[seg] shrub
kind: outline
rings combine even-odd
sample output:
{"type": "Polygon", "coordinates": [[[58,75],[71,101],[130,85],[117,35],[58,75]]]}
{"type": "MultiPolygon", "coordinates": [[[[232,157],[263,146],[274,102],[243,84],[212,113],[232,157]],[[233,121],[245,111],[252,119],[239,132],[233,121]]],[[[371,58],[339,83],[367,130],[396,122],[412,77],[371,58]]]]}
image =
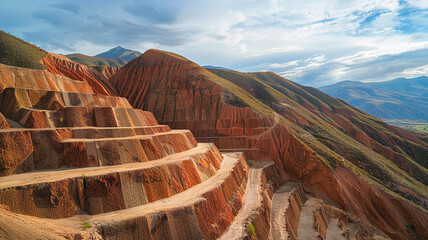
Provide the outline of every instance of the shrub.
{"type": "Polygon", "coordinates": [[[250,222],[248,226],[249,228],[249,233],[251,236],[255,236],[256,234],[254,225],[251,223],[250,222]]]}
{"type": "Polygon", "coordinates": [[[85,230],[93,227],[92,226],[89,222],[88,222],[83,222],[82,229],[85,230]]]}

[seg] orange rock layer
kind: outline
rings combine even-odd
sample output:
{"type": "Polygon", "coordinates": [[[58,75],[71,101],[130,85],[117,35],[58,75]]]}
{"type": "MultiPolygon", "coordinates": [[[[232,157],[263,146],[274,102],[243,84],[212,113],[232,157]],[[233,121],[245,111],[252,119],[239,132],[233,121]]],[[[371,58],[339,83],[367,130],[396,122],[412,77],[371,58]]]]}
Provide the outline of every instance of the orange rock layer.
{"type": "Polygon", "coordinates": [[[93,68],[76,62],[72,61],[66,57],[58,54],[48,53],[45,58],[41,60],[43,65],[46,67],[49,72],[60,75],[66,76],[72,79],[87,82],[91,87],[95,93],[99,94],[108,95],[112,94],[115,95],[115,91],[107,84],[107,79],[115,72],[114,68],[109,67],[100,72],[93,68]]]}

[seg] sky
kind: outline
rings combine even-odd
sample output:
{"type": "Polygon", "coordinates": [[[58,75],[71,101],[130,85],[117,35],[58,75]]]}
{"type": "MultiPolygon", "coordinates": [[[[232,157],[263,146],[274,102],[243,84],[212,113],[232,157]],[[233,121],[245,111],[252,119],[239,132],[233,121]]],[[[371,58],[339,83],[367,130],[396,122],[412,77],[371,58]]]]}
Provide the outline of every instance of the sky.
{"type": "Polygon", "coordinates": [[[312,0],[298,1],[276,0],[218,0],[214,1],[196,0],[119,1],[99,0],[50,1],[46,0],[0,0],[0,29],[37,45],[51,52],[66,54],[78,52],[88,55],[94,55],[119,46],[143,52],[151,48],[160,49],[177,53],[201,65],[209,65],[220,66],[244,72],[261,71],[271,71],[302,84],[317,87],[347,80],[370,82],[389,80],[400,77],[409,78],[428,74],[428,0],[340,0],[312,0]]]}

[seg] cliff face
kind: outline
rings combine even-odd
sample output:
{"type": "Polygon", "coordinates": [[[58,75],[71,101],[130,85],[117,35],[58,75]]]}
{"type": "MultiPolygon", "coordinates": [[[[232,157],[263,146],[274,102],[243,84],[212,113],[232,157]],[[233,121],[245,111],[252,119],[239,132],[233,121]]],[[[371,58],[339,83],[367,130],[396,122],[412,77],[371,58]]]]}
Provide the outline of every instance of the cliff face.
{"type": "Polygon", "coordinates": [[[394,239],[407,238],[417,239],[427,235],[427,215],[401,198],[405,196],[423,208],[427,205],[426,168],[427,144],[424,136],[392,127],[343,103],[327,95],[299,85],[271,74],[255,74],[248,76],[242,73],[230,72],[219,70],[210,72],[181,56],[156,50],[149,50],[117,71],[110,80],[120,96],[127,98],[133,107],[151,111],[160,122],[169,125],[173,128],[189,128],[199,141],[207,141],[215,143],[222,151],[242,151],[250,159],[274,161],[283,179],[290,177],[301,182],[318,194],[342,209],[351,212],[369,220],[394,239]],[[416,227],[414,231],[407,231],[409,225],[416,227]],[[392,197],[393,192],[401,197],[392,197]]]}
{"type": "Polygon", "coordinates": [[[58,54],[48,53],[41,61],[48,71],[52,73],[65,76],[75,80],[84,81],[88,83],[94,91],[94,92],[98,94],[109,95],[116,95],[114,90],[109,86],[108,79],[113,75],[117,68],[107,67],[101,70],[101,72],[92,67],[72,61],[66,57],[58,54]]]}

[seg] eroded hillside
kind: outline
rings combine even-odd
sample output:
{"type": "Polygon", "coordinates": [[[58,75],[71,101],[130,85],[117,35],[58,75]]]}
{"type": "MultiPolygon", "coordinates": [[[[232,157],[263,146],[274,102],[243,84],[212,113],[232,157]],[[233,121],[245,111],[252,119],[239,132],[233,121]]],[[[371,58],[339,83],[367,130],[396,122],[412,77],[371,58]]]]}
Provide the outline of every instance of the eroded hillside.
{"type": "Polygon", "coordinates": [[[259,73],[247,74],[225,70],[215,70],[207,71],[189,60],[171,53],[154,50],[149,50],[142,56],[132,61],[122,68],[110,79],[120,96],[126,97],[134,107],[153,112],[158,121],[176,128],[189,128],[199,141],[207,141],[215,143],[222,151],[243,151],[247,158],[273,160],[283,179],[289,177],[303,183],[340,208],[354,213],[369,220],[394,239],[407,238],[416,238],[426,235],[427,178],[426,161],[428,154],[426,136],[387,125],[383,122],[313,88],[304,87],[271,73],[259,73]],[[415,232],[407,231],[410,225],[415,226],[415,232]]]}

